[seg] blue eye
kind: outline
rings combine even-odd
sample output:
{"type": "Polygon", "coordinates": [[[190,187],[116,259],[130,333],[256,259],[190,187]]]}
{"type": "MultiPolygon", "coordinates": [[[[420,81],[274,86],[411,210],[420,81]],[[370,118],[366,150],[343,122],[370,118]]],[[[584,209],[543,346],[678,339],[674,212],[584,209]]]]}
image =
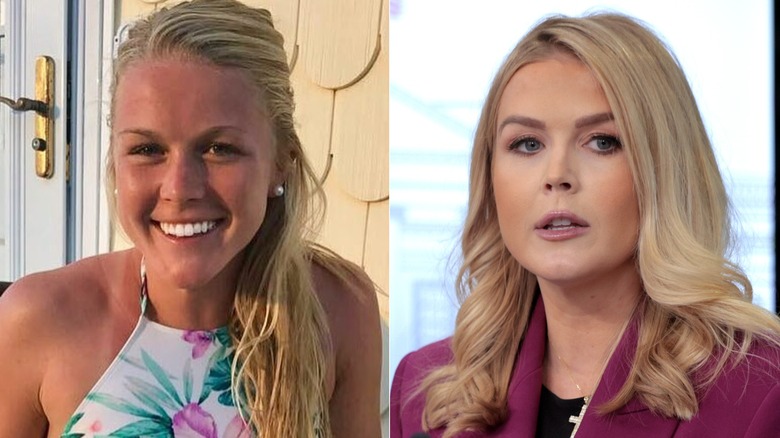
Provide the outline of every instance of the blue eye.
{"type": "Polygon", "coordinates": [[[533,137],[523,137],[513,141],[509,146],[509,149],[515,151],[526,154],[534,154],[538,152],[542,149],[543,145],[540,141],[533,137]]]}
{"type": "Polygon", "coordinates": [[[614,153],[623,146],[620,141],[617,137],[609,135],[599,135],[595,135],[588,141],[587,146],[597,152],[597,153],[606,154],[614,153]]]}

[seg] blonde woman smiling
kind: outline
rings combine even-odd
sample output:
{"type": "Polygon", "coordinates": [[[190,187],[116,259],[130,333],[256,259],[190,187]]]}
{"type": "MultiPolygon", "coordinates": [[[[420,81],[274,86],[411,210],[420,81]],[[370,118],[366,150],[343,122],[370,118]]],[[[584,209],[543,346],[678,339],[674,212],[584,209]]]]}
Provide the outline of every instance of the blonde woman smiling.
{"type": "Polygon", "coordinates": [[[332,253],[308,243],[314,204],[323,193],[308,163],[294,127],[290,74],[280,34],[275,30],[269,13],[232,0],[196,0],[161,10],[135,24],[119,48],[112,85],[111,142],[107,166],[107,187],[119,221],[136,248],[88,259],[55,271],[33,275],[16,282],[0,299],[0,374],[4,377],[0,400],[0,437],[169,436],[245,438],[250,437],[379,436],[379,387],[381,352],[379,316],[371,282],[352,265],[332,253]]]}

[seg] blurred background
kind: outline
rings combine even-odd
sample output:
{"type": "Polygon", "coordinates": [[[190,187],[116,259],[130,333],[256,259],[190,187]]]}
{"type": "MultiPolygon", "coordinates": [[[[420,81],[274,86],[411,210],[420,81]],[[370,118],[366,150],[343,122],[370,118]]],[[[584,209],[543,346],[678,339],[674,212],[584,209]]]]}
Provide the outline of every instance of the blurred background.
{"type": "Polygon", "coordinates": [[[771,1],[682,1],[660,0],[655,2],[551,0],[540,2],[508,0],[390,0],[390,184],[390,258],[391,298],[390,377],[403,355],[426,344],[452,334],[457,307],[453,282],[459,263],[458,241],[467,203],[469,156],[473,134],[485,94],[499,65],[521,37],[544,16],[554,13],[580,15],[587,11],[608,10],[626,13],[647,22],[674,51],[685,71],[698,102],[735,209],[739,242],[734,255],[753,282],[755,303],[775,311],[774,202],[773,10],[771,1]]]}

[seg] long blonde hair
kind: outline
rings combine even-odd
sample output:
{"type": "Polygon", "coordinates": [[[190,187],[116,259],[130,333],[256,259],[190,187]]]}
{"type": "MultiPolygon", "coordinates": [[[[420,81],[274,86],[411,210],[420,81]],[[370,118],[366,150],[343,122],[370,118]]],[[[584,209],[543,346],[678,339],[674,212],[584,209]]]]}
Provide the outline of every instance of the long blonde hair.
{"type": "MultiPolygon", "coordinates": [[[[329,251],[307,241],[320,223],[324,207],[324,195],[321,186],[304,154],[293,120],[294,104],[282,35],[274,29],[271,15],[267,10],[251,8],[235,0],[194,0],[159,10],[134,24],[118,51],[112,84],[112,97],[125,69],[134,63],[170,57],[187,59],[242,71],[256,89],[259,106],[268,118],[273,132],[276,166],[286,176],[284,197],[269,198],[264,222],[244,251],[244,263],[239,277],[229,324],[235,351],[232,367],[233,398],[253,431],[269,437],[330,436],[325,380],[327,357],[333,353],[325,315],[313,289],[311,270],[313,264],[321,265],[339,278],[361,281],[353,266],[329,251]]],[[[110,150],[106,167],[108,194],[115,188],[115,169],[110,150]]]]}
{"type": "Polygon", "coordinates": [[[527,327],[537,282],[535,276],[514,260],[501,239],[491,183],[491,160],[495,141],[498,103],[510,78],[519,68],[561,52],[575,56],[589,68],[602,87],[615,118],[630,165],[640,211],[637,264],[645,294],[636,356],[628,379],[616,396],[598,409],[602,414],[617,410],[635,396],[657,414],[689,420],[698,410],[698,394],[731,364],[743,359],[757,339],[779,345],[780,323],[775,315],[752,304],[752,286],[743,272],[726,258],[731,244],[730,206],[719,170],[692,93],[681,67],[668,48],[645,25],[630,17],[609,13],[598,13],[580,18],[550,17],[537,24],[513,49],[496,75],[485,102],[475,136],[471,163],[469,203],[462,239],[463,262],[458,275],[457,291],[461,302],[452,343],[454,362],[430,372],[420,387],[427,397],[422,420],[424,429],[446,427],[445,438],[466,430],[487,430],[502,423],[506,416],[507,393],[515,358],[527,327]]]}

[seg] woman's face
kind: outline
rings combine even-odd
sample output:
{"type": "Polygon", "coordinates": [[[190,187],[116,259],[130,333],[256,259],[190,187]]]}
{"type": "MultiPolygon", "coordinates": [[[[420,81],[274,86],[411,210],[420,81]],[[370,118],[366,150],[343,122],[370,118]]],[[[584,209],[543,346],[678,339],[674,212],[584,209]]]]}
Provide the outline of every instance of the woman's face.
{"type": "Polygon", "coordinates": [[[149,60],[130,65],[121,77],[115,94],[112,130],[113,153],[116,175],[118,217],[128,236],[145,257],[148,270],[163,274],[171,285],[180,288],[196,288],[210,282],[230,264],[235,269],[241,252],[250,241],[263,222],[268,197],[280,178],[275,166],[272,136],[268,120],[256,103],[256,94],[242,72],[191,61],[171,60],[149,60]]]}
{"type": "Polygon", "coordinates": [[[492,181],[500,229],[505,245],[519,263],[537,276],[542,285],[547,282],[565,286],[580,286],[624,275],[636,275],[634,256],[638,233],[639,214],[629,166],[612,113],[601,87],[586,66],[570,55],[557,54],[550,58],[524,66],[513,75],[499,101],[496,139],[492,164],[492,181]]]}

